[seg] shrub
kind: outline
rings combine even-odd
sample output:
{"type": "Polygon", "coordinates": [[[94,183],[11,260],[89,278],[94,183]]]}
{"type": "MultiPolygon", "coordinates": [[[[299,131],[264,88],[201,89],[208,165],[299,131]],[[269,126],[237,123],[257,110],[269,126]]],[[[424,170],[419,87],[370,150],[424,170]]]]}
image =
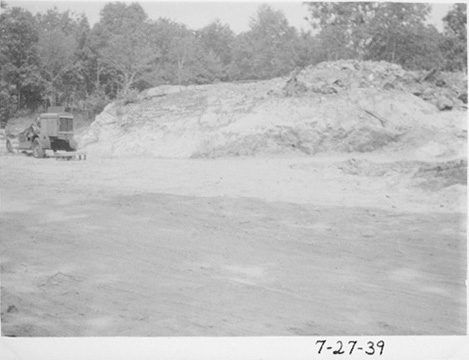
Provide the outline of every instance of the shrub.
{"type": "Polygon", "coordinates": [[[110,101],[109,97],[105,94],[104,90],[100,89],[98,89],[92,93],[85,101],[85,108],[90,118],[95,116],[97,114],[101,113],[105,107],[110,101]]]}
{"type": "Polygon", "coordinates": [[[132,89],[122,90],[124,91],[119,91],[117,95],[117,99],[118,103],[125,106],[125,105],[138,102],[138,98],[139,92],[137,89],[131,88],[132,89]]]}

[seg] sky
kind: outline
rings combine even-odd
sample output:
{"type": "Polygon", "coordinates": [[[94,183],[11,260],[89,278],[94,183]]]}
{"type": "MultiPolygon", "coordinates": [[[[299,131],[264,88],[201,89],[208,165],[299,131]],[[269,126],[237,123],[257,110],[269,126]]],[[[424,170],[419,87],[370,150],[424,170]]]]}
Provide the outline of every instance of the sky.
{"type": "MultiPolygon", "coordinates": [[[[165,17],[186,25],[190,28],[195,30],[203,27],[218,19],[224,24],[228,24],[235,33],[249,30],[249,21],[256,13],[257,9],[261,2],[230,2],[220,1],[216,2],[184,1],[164,1],[135,0],[125,2],[139,2],[149,17],[155,20],[160,17],[165,17]]],[[[10,7],[17,6],[24,8],[34,14],[44,12],[56,6],[60,12],[70,10],[79,14],[84,13],[88,19],[91,26],[99,20],[99,13],[106,2],[97,0],[79,1],[69,0],[53,1],[31,0],[27,1],[15,0],[5,0],[10,7]]],[[[290,24],[300,30],[311,30],[311,27],[304,18],[308,15],[307,7],[299,1],[265,2],[273,8],[283,11],[290,24]]],[[[452,3],[441,3],[432,3],[433,11],[428,22],[436,26],[438,30],[442,30],[442,19],[451,7],[452,3]]]]}

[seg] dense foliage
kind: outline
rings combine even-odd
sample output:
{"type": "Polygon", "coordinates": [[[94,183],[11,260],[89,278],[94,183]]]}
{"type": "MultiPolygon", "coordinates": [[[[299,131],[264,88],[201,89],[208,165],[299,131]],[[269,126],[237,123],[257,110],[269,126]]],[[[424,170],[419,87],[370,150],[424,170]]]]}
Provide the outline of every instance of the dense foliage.
{"type": "Polygon", "coordinates": [[[35,16],[20,7],[9,7],[3,0],[0,21],[0,104],[3,123],[13,113],[22,109],[35,110],[42,106],[59,104],[91,114],[99,112],[110,99],[134,96],[136,91],[162,84],[202,84],[223,81],[236,81],[266,79],[289,74],[293,69],[325,61],[344,59],[381,60],[399,64],[408,69],[438,69],[452,71],[467,71],[466,4],[455,4],[444,18],[445,30],[441,33],[424,22],[431,9],[428,4],[355,2],[337,3],[322,2],[304,3],[312,26],[311,32],[299,32],[289,24],[284,14],[266,5],[262,5],[251,19],[249,31],[236,34],[226,25],[217,20],[200,30],[188,29],[185,25],[163,18],[151,20],[138,3],[107,3],[100,12],[100,21],[91,28],[86,17],[68,11],[61,13],[56,8],[35,16]]]}
{"type": "Polygon", "coordinates": [[[382,60],[402,65],[405,69],[422,70],[436,68],[453,71],[467,71],[466,4],[456,4],[443,19],[445,30],[443,34],[439,33],[433,25],[426,25],[425,21],[431,10],[430,5],[422,3],[370,2],[352,2],[342,3],[320,2],[305,3],[310,13],[309,19],[313,27],[319,30],[317,38],[318,44],[321,53],[320,60],[356,59],[375,60],[382,60]]]}

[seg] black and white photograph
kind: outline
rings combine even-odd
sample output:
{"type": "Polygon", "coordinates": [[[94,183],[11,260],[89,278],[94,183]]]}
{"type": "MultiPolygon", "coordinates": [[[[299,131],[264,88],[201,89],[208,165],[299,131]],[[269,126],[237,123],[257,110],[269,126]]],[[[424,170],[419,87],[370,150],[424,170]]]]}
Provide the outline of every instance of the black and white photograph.
{"type": "Polygon", "coordinates": [[[16,1],[0,0],[0,228],[1,338],[143,338],[309,337],[316,355],[386,355],[388,337],[465,337],[467,333],[467,3],[332,2],[16,1]]]}

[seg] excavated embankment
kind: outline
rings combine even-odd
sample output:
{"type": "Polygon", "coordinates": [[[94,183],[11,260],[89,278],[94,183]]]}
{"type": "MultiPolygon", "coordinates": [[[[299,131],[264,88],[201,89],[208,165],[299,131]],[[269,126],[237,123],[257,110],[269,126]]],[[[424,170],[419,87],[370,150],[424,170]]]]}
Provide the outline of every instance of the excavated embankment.
{"type": "Polygon", "coordinates": [[[444,83],[433,77],[423,81],[424,76],[402,70],[399,66],[383,63],[343,61],[334,63],[326,63],[303,70],[291,78],[248,83],[228,83],[189,87],[165,86],[150,89],[140,94],[138,101],[127,105],[117,102],[110,104],[80,138],[81,147],[90,153],[113,157],[138,156],[168,158],[217,157],[264,155],[311,155],[331,152],[362,153],[380,150],[415,152],[416,156],[462,157],[465,152],[466,136],[466,112],[457,86],[444,83]],[[437,104],[445,99],[451,102],[453,111],[440,111],[437,104]],[[433,98],[425,98],[429,94],[434,94],[433,98]]]}

